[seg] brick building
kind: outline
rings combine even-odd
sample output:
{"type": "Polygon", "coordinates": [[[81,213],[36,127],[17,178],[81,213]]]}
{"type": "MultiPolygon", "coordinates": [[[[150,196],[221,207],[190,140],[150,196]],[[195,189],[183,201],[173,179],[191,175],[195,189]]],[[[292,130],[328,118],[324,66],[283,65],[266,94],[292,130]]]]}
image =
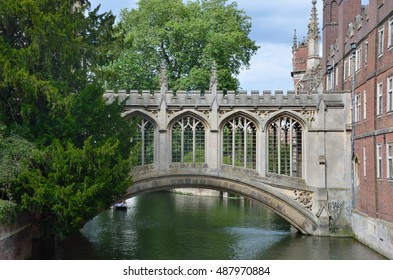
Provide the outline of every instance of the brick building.
{"type": "MultiPolygon", "coordinates": [[[[352,176],[353,200],[354,207],[353,216],[353,231],[356,238],[389,257],[393,258],[393,0],[324,0],[323,5],[322,46],[321,70],[324,75],[324,95],[333,92],[347,92],[350,96],[351,101],[352,129],[353,172],[352,176]]],[[[302,63],[309,49],[308,42],[297,43],[295,33],[293,49],[293,75],[295,88],[308,68],[302,63]]]]}

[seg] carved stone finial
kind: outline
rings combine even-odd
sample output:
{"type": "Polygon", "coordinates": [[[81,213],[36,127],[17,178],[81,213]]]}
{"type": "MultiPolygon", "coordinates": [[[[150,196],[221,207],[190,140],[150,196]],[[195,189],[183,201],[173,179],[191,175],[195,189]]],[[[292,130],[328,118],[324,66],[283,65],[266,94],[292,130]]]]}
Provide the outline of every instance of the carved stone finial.
{"type": "Polygon", "coordinates": [[[319,40],[320,38],[320,33],[318,25],[318,18],[316,5],[317,1],[315,0],[312,1],[313,6],[312,8],[310,22],[308,26],[308,37],[309,41],[310,39],[319,40]]]}
{"type": "Polygon", "coordinates": [[[167,77],[167,70],[166,65],[164,61],[163,60],[161,64],[160,79],[160,85],[161,89],[165,89],[165,91],[168,90],[167,77]]]}
{"type": "Polygon", "coordinates": [[[297,40],[296,30],[295,28],[294,33],[293,42],[292,51],[294,51],[298,49],[297,40]]]}
{"type": "Polygon", "coordinates": [[[211,68],[211,74],[209,87],[209,91],[212,91],[217,88],[217,75],[216,64],[214,61],[211,68]]]}

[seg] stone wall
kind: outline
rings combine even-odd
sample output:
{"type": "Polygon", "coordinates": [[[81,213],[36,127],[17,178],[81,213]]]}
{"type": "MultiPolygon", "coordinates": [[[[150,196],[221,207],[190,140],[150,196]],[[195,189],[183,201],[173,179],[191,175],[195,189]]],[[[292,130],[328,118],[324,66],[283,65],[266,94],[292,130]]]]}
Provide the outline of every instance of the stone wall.
{"type": "Polygon", "coordinates": [[[18,217],[14,224],[8,225],[0,225],[0,260],[20,260],[27,259],[31,258],[32,248],[32,227],[28,220],[27,216],[18,217]]]}
{"type": "Polygon", "coordinates": [[[352,215],[353,225],[353,230],[356,239],[368,246],[374,250],[390,259],[393,259],[393,224],[382,220],[373,218],[359,212],[355,211],[352,215]]]}
{"type": "Polygon", "coordinates": [[[223,195],[223,193],[219,191],[215,190],[206,189],[196,188],[178,188],[171,190],[175,193],[183,194],[188,195],[200,196],[217,197],[222,197],[223,195]]]}

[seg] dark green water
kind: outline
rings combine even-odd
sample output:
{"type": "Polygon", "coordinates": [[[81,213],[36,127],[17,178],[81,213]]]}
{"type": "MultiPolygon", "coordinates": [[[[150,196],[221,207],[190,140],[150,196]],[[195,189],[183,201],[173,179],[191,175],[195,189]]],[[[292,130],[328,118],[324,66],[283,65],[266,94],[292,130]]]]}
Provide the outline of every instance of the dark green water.
{"type": "Polygon", "coordinates": [[[277,259],[281,260],[292,259],[317,259],[321,260],[336,259],[384,259],[383,257],[351,238],[333,238],[305,236],[291,232],[289,224],[279,216],[257,203],[247,200],[189,196],[163,192],[147,194],[128,200],[128,211],[108,210],[97,216],[86,225],[80,234],[65,241],[57,253],[58,257],[62,259],[103,259],[107,260],[116,259],[141,259],[146,260],[157,259],[161,260],[192,259],[218,259],[223,260],[238,259],[242,260],[257,259],[277,259]]]}

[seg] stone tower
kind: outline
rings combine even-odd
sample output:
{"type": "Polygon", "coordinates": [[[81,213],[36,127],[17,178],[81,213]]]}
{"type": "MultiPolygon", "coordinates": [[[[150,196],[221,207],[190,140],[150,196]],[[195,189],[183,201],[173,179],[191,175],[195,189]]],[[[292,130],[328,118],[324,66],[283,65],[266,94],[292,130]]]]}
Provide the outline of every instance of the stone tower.
{"type": "Polygon", "coordinates": [[[321,75],[320,71],[321,63],[321,59],[319,51],[320,40],[321,38],[318,23],[317,7],[316,9],[317,0],[312,0],[312,7],[310,21],[308,25],[308,31],[307,38],[305,38],[299,44],[297,41],[297,35],[295,30],[293,41],[292,51],[293,59],[292,57],[293,70],[291,74],[293,78],[295,91],[297,92],[301,91],[305,91],[309,93],[313,92],[317,92],[321,85],[321,75]]]}

